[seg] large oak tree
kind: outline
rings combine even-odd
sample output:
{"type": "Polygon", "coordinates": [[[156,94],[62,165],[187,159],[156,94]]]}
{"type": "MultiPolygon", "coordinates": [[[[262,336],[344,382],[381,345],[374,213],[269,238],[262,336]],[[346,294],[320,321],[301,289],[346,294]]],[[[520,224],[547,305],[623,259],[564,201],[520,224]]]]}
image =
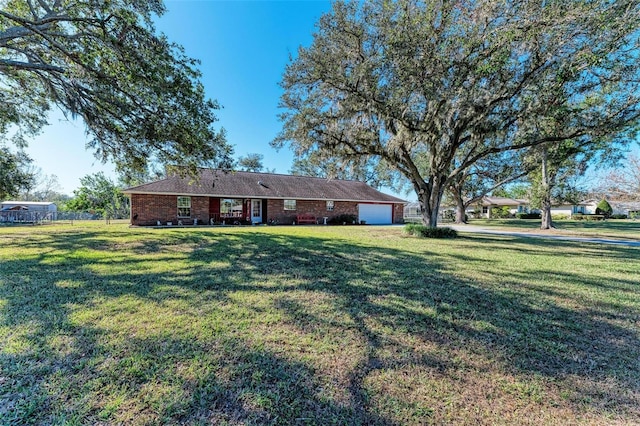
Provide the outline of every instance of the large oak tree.
{"type": "Polygon", "coordinates": [[[55,105],[70,117],[81,117],[86,125],[89,146],[101,160],[113,160],[120,170],[142,170],[150,158],[162,163],[186,165],[195,168],[197,164],[226,165],[230,163],[230,150],[223,131],[214,129],[218,104],[205,96],[197,61],[186,56],[182,47],[171,42],[154,28],[153,19],[166,11],[161,0],[0,0],[0,137],[13,139],[20,145],[45,125],[48,111],[55,105]]]}
{"type": "Polygon", "coordinates": [[[299,157],[323,150],[338,158],[379,157],[402,173],[412,183],[421,204],[425,223],[435,227],[443,192],[457,176],[482,159],[501,153],[569,140],[582,144],[607,137],[616,138],[638,118],[640,69],[638,65],[640,9],[639,1],[508,1],[500,0],[468,1],[372,0],[334,3],[333,10],[320,19],[311,47],[300,49],[282,77],[283,132],[272,142],[277,148],[289,143],[299,157]]]}

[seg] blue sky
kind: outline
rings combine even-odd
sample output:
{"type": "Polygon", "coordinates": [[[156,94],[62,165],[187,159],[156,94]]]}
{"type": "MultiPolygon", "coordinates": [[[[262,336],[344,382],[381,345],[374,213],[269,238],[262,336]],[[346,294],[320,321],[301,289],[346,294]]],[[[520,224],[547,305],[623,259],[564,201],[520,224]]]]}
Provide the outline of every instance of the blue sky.
{"type": "MultiPolygon", "coordinates": [[[[311,43],[316,20],[331,8],[330,1],[193,1],[165,0],[168,12],[157,21],[157,28],[172,40],[184,46],[188,56],[201,60],[202,81],[208,96],[217,100],[224,108],[218,112],[218,125],[226,129],[229,142],[234,145],[236,157],[252,153],[263,154],[265,167],[287,174],[294,158],[288,148],[276,151],[268,145],[282,127],[277,117],[279,97],[282,92],[278,84],[291,54],[295,56],[300,45],[307,46],[311,43]]],[[[51,125],[45,128],[42,134],[30,142],[29,154],[46,175],[56,174],[64,192],[69,194],[80,185],[79,179],[85,175],[103,171],[116,179],[111,164],[102,165],[85,146],[86,138],[82,121],[66,122],[60,112],[53,112],[50,118],[51,125]]]]}

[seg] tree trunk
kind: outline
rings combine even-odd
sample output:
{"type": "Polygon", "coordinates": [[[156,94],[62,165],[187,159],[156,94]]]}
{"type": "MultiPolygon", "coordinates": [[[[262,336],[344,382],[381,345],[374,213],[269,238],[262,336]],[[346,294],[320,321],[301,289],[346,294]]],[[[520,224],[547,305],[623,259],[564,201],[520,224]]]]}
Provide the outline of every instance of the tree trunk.
{"type": "Polygon", "coordinates": [[[542,221],[541,224],[541,229],[546,230],[554,228],[551,215],[551,207],[550,203],[544,202],[543,203],[541,214],[542,221]]]}
{"type": "Polygon", "coordinates": [[[423,218],[423,224],[430,227],[436,227],[438,222],[438,215],[441,201],[445,186],[445,179],[436,176],[429,184],[420,185],[418,192],[418,198],[421,205],[423,218]]]}
{"type": "Polygon", "coordinates": [[[547,157],[547,149],[544,145],[542,150],[541,179],[541,229],[546,230],[554,228],[551,213],[551,186],[549,180],[549,175],[547,157]]]}
{"type": "Polygon", "coordinates": [[[467,223],[466,218],[465,210],[466,210],[464,201],[461,195],[455,192],[456,210],[455,223],[458,224],[462,224],[467,223]]]}

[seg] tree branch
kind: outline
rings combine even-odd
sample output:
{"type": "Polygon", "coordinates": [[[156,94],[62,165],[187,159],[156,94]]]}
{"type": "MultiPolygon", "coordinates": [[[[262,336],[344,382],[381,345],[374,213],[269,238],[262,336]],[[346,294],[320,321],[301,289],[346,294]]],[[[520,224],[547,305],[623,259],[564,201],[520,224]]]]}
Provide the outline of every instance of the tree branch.
{"type": "Polygon", "coordinates": [[[64,73],[66,69],[53,65],[38,63],[27,62],[17,61],[12,60],[0,59],[0,69],[15,69],[36,70],[47,71],[51,72],[64,73]]]}

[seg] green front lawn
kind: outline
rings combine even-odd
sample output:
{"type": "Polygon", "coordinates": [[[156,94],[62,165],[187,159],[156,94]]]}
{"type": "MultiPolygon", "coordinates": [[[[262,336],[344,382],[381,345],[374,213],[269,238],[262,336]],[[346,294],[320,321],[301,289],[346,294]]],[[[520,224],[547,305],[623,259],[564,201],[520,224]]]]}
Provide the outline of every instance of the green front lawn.
{"type": "Polygon", "coordinates": [[[640,255],[639,249],[487,235],[468,235],[454,240],[429,240],[403,236],[401,228],[308,226],[180,229],[131,229],[123,225],[72,225],[0,228],[0,424],[295,424],[378,425],[467,424],[639,424],[640,418],[640,255]]]}

